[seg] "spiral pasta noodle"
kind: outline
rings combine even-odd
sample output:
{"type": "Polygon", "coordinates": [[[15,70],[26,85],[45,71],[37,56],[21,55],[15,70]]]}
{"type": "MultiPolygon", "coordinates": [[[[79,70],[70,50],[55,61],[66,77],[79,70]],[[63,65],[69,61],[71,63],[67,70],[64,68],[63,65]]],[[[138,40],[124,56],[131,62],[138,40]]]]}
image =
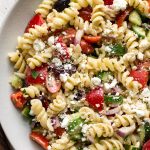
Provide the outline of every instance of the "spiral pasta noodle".
{"type": "Polygon", "coordinates": [[[122,143],[118,140],[114,139],[104,139],[106,140],[101,140],[97,143],[90,145],[89,148],[91,150],[112,150],[113,148],[119,150],[124,150],[122,143]]]}
{"type": "Polygon", "coordinates": [[[8,55],[10,59],[11,62],[15,63],[14,68],[18,70],[19,73],[24,73],[26,68],[26,63],[22,55],[19,51],[14,52],[8,54],[8,55]]]}
{"type": "Polygon", "coordinates": [[[101,59],[103,58],[96,59],[91,57],[88,57],[86,68],[87,70],[96,72],[101,71],[107,71],[109,70],[113,72],[119,71],[117,72],[123,72],[125,69],[125,67],[122,61],[118,61],[117,59],[113,58],[114,59],[106,58],[101,59]]]}
{"type": "Polygon", "coordinates": [[[36,39],[41,37],[47,35],[48,31],[46,23],[45,23],[41,26],[35,25],[34,28],[30,28],[29,31],[29,33],[23,33],[25,34],[21,37],[18,37],[18,44],[17,48],[19,48],[23,50],[21,51],[25,51],[27,54],[29,50],[32,49],[33,43],[36,39]]]}
{"type": "Polygon", "coordinates": [[[75,8],[71,7],[69,8],[65,8],[63,12],[60,13],[56,12],[54,18],[53,18],[51,23],[49,23],[49,25],[52,31],[55,31],[56,29],[60,29],[64,26],[67,25],[68,22],[73,19],[77,17],[78,13],[78,12],[75,8]]]}
{"type": "Polygon", "coordinates": [[[132,125],[136,122],[135,121],[132,115],[120,115],[116,114],[115,118],[113,122],[115,122],[112,124],[116,127],[124,126],[124,127],[132,125]]]}
{"type": "Polygon", "coordinates": [[[98,124],[94,124],[90,125],[90,126],[87,131],[86,134],[87,138],[89,136],[95,138],[97,135],[98,138],[103,136],[104,137],[109,137],[113,136],[114,132],[113,127],[111,125],[104,123],[96,123],[98,124]]]}
{"type": "Polygon", "coordinates": [[[45,48],[44,52],[39,53],[34,55],[32,58],[28,58],[27,61],[27,63],[31,69],[35,69],[33,68],[41,66],[43,63],[47,63],[52,56],[52,49],[50,48],[46,49],[45,48]]]}
{"type": "Polygon", "coordinates": [[[128,51],[128,52],[132,52],[133,50],[133,52],[138,50],[139,43],[138,42],[138,36],[132,31],[128,29],[127,29],[125,34],[124,41],[126,45],[126,47],[128,51]]]}
{"type": "Polygon", "coordinates": [[[149,6],[148,1],[144,0],[125,0],[128,2],[129,6],[133,6],[132,7],[139,10],[143,13],[147,15],[149,12],[149,6]]]}
{"type": "Polygon", "coordinates": [[[139,90],[142,86],[139,82],[135,81],[134,81],[133,77],[128,76],[130,75],[130,72],[128,71],[126,71],[122,73],[118,73],[116,74],[116,78],[117,78],[119,82],[121,82],[124,86],[125,87],[130,90],[133,90],[134,92],[138,92],[139,90]]]}
{"type": "Polygon", "coordinates": [[[67,149],[71,148],[74,144],[74,142],[70,140],[68,136],[67,135],[63,135],[60,139],[56,140],[56,142],[51,144],[53,145],[51,146],[53,150],[60,150],[67,149]]]}
{"type": "Polygon", "coordinates": [[[35,11],[36,14],[41,14],[43,18],[46,18],[49,13],[53,8],[54,3],[55,5],[56,0],[43,0],[42,2],[35,11]]]}
{"type": "Polygon", "coordinates": [[[51,117],[56,115],[62,111],[66,108],[66,102],[65,98],[62,93],[60,93],[56,96],[56,100],[55,98],[52,103],[51,102],[47,110],[48,116],[50,116],[51,117]]]}
{"type": "Polygon", "coordinates": [[[31,101],[31,109],[32,111],[36,116],[37,121],[40,122],[40,123],[43,128],[50,129],[48,130],[53,131],[53,127],[52,126],[51,121],[48,117],[47,113],[45,109],[42,105],[41,101],[38,99],[34,99],[32,100],[31,101]]]}
{"type": "Polygon", "coordinates": [[[102,120],[99,115],[98,113],[94,112],[91,108],[87,107],[82,107],[81,109],[80,107],[79,114],[81,114],[81,117],[87,121],[94,122],[102,122],[102,120]]]}
{"type": "Polygon", "coordinates": [[[90,76],[86,73],[82,74],[78,72],[77,72],[71,76],[68,77],[66,82],[64,84],[64,88],[67,92],[68,91],[75,89],[73,88],[77,86],[80,87],[90,87],[91,85],[91,80],[90,76]]]}

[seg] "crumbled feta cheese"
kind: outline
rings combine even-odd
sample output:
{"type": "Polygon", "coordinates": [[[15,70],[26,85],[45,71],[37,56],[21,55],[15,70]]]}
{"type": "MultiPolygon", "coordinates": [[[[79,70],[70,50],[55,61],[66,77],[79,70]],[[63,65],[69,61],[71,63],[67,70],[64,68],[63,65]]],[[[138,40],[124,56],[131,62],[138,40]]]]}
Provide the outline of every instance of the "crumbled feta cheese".
{"type": "Polygon", "coordinates": [[[53,36],[52,36],[48,38],[48,45],[50,46],[54,45],[55,41],[55,37],[53,36]]]}
{"type": "Polygon", "coordinates": [[[137,57],[139,60],[143,60],[144,58],[144,53],[143,55],[140,51],[137,56],[137,57]]]}
{"type": "Polygon", "coordinates": [[[84,124],[82,127],[82,128],[81,132],[85,134],[90,126],[91,125],[84,124]]]}
{"type": "Polygon", "coordinates": [[[58,43],[57,42],[56,47],[58,50],[62,49],[61,45],[62,44],[58,43]]]}
{"type": "Polygon", "coordinates": [[[61,60],[57,58],[53,58],[52,63],[56,64],[54,65],[57,66],[61,66],[62,64],[61,60]]]}
{"type": "Polygon", "coordinates": [[[143,100],[144,102],[148,102],[149,106],[150,104],[150,92],[149,88],[144,88],[142,92],[139,96],[139,98],[143,100]]]}
{"type": "Polygon", "coordinates": [[[68,124],[69,124],[69,120],[68,116],[65,116],[61,123],[61,127],[63,128],[67,128],[68,124]]]}
{"type": "Polygon", "coordinates": [[[146,116],[145,115],[145,112],[143,110],[133,109],[133,112],[135,112],[139,118],[142,117],[146,116]]]}
{"type": "Polygon", "coordinates": [[[106,52],[111,52],[113,50],[108,46],[106,46],[105,49],[106,52]]]}
{"type": "Polygon", "coordinates": [[[62,82],[66,82],[68,78],[69,74],[67,73],[63,73],[65,74],[60,74],[60,79],[62,82]]]}
{"type": "Polygon", "coordinates": [[[115,87],[117,83],[117,81],[118,80],[114,79],[111,84],[107,83],[104,83],[104,88],[106,91],[110,89],[115,87]]]}
{"type": "Polygon", "coordinates": [[[143,39],[142,39],[139,44],[140,51],[141,50],[145,50],[149,48],[150,47],[150,43],[147,38],[143,39]]]}
{"type": "Polygon", "coordinates": [[[117,80],[115,78],[110,85],[112,89],[113,88],[116,86],[117,82],[117,80]]]}
{"type": "Polygon", "coordinates": [[[52,147],[49,145],[47,148],[47,150],[52,150],[52,147]]]}
{"type": "Polygon", "coordinates": [[[32,110],[30,110],[29,114],[32,116],[34,116],[34,114],[32,110]]]}
{"type": "Polygon", "coordinates": [[[89,150],[89,148],[85,147],[84,146],[83,150],[89,150]]]}
{"type": "Polygon", "coordinates": [[[111,29],[105,29],[103,33],[104,37],[105,36],[109,35],[112,31],[111,29]]]}
{"type": "Polygon", "coordinates": [[[72,65],[70,64],[65,64],[64,67],[65,70],[71,70],[72,69],[72,65]]]}
{"type": "Polygon", "coordinates": [[[101,83],[101,79],[97,77],[93,77],[91,80],[92,84],[96,86],[100,85],[101,83]]]}
{"type": "Polygon", "coordinates": [[[41,51],[44,50],[45,46],[45,43],[40,39],[36,39],[33,44],[33,48],[37,51],[41,51]]]}
{"type": "Polygon", "coordinates": [[[126,0],[114,0],[113,3],[112,8],[113,6],[113,9],[117,10],[115,11],[125,10],[127,6],[127,4],[126,0]]]}
{"type": "Polygon", "coordinates": [[[111,90],[110,84],[106,83],[104,83],[104,88],[107,92],[110,88],[111,90]]]}

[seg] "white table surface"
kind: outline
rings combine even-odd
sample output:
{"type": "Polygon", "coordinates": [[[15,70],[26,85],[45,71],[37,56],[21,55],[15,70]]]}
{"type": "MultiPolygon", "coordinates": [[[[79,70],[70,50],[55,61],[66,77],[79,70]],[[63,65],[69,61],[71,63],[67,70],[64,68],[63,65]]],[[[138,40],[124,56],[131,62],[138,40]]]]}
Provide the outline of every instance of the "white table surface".
{"type": "Polygon", "coordinates": [[[17,1],[20,1],[18,0],[0,0],[0,31],[5,21],[6,17],[12,9],[17,1]]]}

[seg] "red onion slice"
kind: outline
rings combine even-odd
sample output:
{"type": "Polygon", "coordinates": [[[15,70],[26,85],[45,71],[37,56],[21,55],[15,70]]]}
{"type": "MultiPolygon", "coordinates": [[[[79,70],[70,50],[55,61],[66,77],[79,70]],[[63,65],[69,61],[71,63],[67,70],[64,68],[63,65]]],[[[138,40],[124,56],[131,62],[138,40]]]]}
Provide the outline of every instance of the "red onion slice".
{"type": "Polygon", "coordinates": [[[75,39],[74,43],[75,45],[80,44],[82,37],[84,34],[84,30],[78,30],[76,33],[75,39]]]}
{"type": "Polygon", "coordinates": [[[116,108],[111,109],[105,112],[105,115],[110,116],[108,115],[113,115],[119,112],[121,109],[120,107],[116,107],[116,108]]]}

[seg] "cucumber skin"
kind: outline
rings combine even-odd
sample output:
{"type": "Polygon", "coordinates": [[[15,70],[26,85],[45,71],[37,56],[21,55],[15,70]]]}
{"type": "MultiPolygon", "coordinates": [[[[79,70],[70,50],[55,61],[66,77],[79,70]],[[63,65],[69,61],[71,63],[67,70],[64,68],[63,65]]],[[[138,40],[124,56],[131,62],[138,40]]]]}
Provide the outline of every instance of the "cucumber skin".
{"type": "Polygon", "coordinates": [[[136,10],[135,10],[131,12],[129,16],[129,21],[134,24],[140,26],[141,26],[142,22],[141,18],[139,14],[136,10]]]}
{"type": "Polygon", "coordinates": [[[139,37],[145,38],[146,35],[146,31],[144,30],[144,28],[133,25],[132,27],[133,30],[139,37]],[[143,33],[140,33],[141,31],[138,31],[138,30],[143,30],[142,32],[143,32],[143,33]],[[143,34],[144,33],[144,34],[143,34]]]}

